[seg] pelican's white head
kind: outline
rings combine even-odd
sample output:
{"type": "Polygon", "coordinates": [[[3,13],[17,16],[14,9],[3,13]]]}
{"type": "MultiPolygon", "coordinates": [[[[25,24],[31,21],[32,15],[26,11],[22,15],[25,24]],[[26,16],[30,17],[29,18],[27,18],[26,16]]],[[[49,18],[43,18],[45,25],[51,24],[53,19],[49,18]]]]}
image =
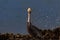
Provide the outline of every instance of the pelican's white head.
{"type": "Polygon", "coordinates": [[[31,13],[32,9],[31,11],[31,8],[29,8],[27,9],[28,13],[31,13]]]}

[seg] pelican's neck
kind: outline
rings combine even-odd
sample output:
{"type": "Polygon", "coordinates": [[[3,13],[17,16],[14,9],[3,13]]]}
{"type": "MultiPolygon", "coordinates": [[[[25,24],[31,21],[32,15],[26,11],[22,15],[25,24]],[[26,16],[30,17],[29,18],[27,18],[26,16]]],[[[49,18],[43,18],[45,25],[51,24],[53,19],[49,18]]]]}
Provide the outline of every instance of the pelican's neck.
{"type": "Polygon", "coordinates": [[[28,13],[28,18],[27,22],[30,23],[31,21],[31,15],[32,14],[28,13]]]}

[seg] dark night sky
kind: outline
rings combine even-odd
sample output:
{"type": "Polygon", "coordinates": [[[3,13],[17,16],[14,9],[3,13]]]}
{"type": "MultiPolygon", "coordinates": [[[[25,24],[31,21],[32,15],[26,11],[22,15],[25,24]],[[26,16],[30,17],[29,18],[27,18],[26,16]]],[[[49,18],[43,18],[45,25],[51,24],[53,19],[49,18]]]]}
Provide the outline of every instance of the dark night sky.
{"type": "Polygon", "coordinates": [[[44,29],[52,29],[56,27],[60,26],[60,0],[32,0],[34,1],[30,0],[0,0],[0,32],[4,33],[7,32],[19,33],[23,33],[26,34],[27,32],[26,24],[27,18],[26,19],[27,15],[27,11],[26,11],[28,7],[31,7],[32,9],[32,24],[33,24],[39,28],[44,29]]]}

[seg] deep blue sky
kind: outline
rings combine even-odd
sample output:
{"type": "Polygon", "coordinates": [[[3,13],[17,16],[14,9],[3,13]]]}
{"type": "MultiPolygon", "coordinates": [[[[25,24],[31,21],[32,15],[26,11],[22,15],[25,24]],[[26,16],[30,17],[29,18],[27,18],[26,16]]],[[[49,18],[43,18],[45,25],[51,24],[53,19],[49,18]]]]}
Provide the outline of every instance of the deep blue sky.
{"type": "Polygon", "coordinates": [[[27,18],[26,19],[27,15],[27,11],[26,11],[28,7],[31,7],[32,9],[32,24],[33,24],[39,28],[44,29],[50,29],[60,26],[60,0],[0,0],[0,32],[4,33],[5,32],[9,32],[18,33],[22,33],[26,34],[27,32],[26,24],[27,18]]]}

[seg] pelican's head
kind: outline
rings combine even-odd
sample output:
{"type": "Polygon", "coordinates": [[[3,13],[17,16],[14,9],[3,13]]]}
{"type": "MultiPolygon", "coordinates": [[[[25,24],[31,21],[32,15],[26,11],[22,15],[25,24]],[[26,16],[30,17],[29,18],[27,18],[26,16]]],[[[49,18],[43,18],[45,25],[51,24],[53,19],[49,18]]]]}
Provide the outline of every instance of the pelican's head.
{"type": "Polygon", "coordinates": [[[31,11],[31,8],[29,8],[27,9],[28,13],[31,13],[32,9],[31,11]]]}

